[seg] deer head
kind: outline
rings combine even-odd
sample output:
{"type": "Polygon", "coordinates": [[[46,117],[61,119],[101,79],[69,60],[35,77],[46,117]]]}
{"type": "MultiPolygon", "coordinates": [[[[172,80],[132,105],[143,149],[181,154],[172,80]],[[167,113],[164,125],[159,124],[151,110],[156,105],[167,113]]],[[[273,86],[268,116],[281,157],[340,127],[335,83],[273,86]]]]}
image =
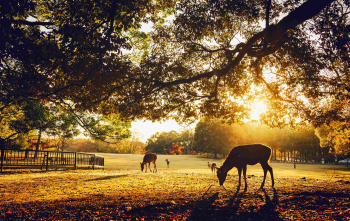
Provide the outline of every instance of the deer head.
{"type": "Polygon", "coordinates": [[[217,169],[217,178],[218,176],[220,186],[222,186],[225,181],[227,176],[228,170],[222,167],[218,168],[217,169]]]}

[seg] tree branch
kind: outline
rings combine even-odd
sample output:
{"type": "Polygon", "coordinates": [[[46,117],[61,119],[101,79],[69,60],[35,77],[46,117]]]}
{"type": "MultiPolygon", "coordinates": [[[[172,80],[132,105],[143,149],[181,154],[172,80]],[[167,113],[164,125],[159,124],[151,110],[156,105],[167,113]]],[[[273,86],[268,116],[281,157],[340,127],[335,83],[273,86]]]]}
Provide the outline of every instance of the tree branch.
{"type": "Polygon", "coordinates": [[[11,23],[20,24],[31,26],[38,26],[36,25],[43,26],[48,26],[55,25],[54,23],[50,22],[34,22],[23,20],[14,20],[10,21],[11,23]]]}
{"type": "MultiPolygon", "coordinates": [[[[262,31],[256,34],[249,39],[246,44],[242,43],[238,44],[235,50],[237,50],[238,54],[226,67],[220,70],[214,70],[200,74],[190,78],[185,79],[181,79],[169,82],[160,83],[160,88],[163,88],[179,84],[191,83],[205,78],[210,78],[214,76],[222,76],[230,72],[230,70],[239,64],[244,57],[256,42],[261,39],[265,37],[267,32],[271,34],[271,38],[269,39],[268,43],[273,46],[264,50],[259,52],[259,56],[265,56],[269,54],[273,53],[279,49],[285,42],[284,36],[287,31],[293,29],[298,25],[302,23],[316,15],[323,9],[335,0],[308,0],[285,17],[276,25],[272,25],[266,28],[262,31]]],[[[253,54],[250,54],[255,56],[253,52],[249,52],[253,54]]],[[[258,53],[256,51],[256,56],[258,53]]]]}
{"type": "MultiPolygon", "coordinates": [[[[265,28],[267,29],[269,26],[269,15],[271,3],[271,0],[267,0],[266,7],[266,19],[265,17],[266,23],[265,28]]],[[[268,43],[266,37],[264,41],[263,49],[266,49],[268,43]]],[[[269,35],[268,37],[269,33],[267,33],[268,39],[270,37],[269,35]]]]}
{"type": "Polygon", "coordinates": [[[209,49],[205,47],[201,44],[193,42],[187,42],[189,43],[185,43],[185,45],[194,45],[199,47],[204,51],[211,53],[214,53],[220,51],[227,51],[227,50],[222,48],[213,50],[209,49]]]}

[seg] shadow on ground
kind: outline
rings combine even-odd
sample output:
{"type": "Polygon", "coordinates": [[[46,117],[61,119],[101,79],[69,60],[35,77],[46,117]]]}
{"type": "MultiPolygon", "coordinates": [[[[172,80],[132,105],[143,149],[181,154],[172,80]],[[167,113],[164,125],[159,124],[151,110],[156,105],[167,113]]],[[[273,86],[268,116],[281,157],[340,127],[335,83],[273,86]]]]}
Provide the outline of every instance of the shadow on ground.
{"type": "MultiPolygon", "coordinates": [[[[280,189],[277,191],[273,189],[260,190],[256,193],[252,192],[247,193],[229,194],[226,192],[215,190],[208,193],[206,192],[199,199],[187,198],[181,199],[180,196],[176,199],[161,198],[152,200],[144,197],[137,199],[136,195],[123,196],[98,194],[89,196],[85,198],[80,198],[67,200],[45,201],[40,201],[24,203],[12,203],[0,204],[0,220],[137,220],[187,220],[197,220],[202,221],[211,220],[256,220],[260,221],[267,220],[285,220],[293,217],[299,220],[342,220],[350,218],[350,205],[349,201],[350,195],[347,191],[333,189],[318,191],[307,191],[291,190],[290,188],[280,189]]],[[[110,176],[103,179],[111,179],[118,178],[118,176],[110,176]]]]}
{"type": "Polygon", "coordinates": [[[248,220],[283,220],[279,217],[279,213],[276,207],[279,201],[277,192],[274,188],[272,199],[265,190],[261,190],[264,195],[258,194],[251,195],[245,194],[236,194],[230,197],[226,200],[222,200],[218,191],[204,198],[202,197],[198,200],[179,205],[175,205],[171,203],[161,203],[133,209],[125,213],[133,217],[149,217],[155,214],[186,214],[187,220],[199,220],[203,221],[208,220],[248,220]],[[247,199],[257,201],[261,201],[262,206],[251,206],[247,207],[242,205],[242,199],[247,199]]]}
{"type": "Polygon", "coordinates": [[[214,194],[206,199],[197,202],[193,209],[191,214],[188,218],[188,220],[248,220],[282,220],[279,216],[279,212],[277,212],[276,207],[278,204],[278,196],[277,191],[273,188],[273,195],[272,199],[265,190],[260,190],[265,194],[263,195],[255,194],[248,197],[254,200],[253,198],[257,198],[264,204],[261,206],[249,206],[245,209],[242,208],[242,199],[249,196],[246,194],[236,194],[229,198],[228,202],[224,204],[217,204],[215,200],[218,200],[219,193],[218,192],[214,194]]]}

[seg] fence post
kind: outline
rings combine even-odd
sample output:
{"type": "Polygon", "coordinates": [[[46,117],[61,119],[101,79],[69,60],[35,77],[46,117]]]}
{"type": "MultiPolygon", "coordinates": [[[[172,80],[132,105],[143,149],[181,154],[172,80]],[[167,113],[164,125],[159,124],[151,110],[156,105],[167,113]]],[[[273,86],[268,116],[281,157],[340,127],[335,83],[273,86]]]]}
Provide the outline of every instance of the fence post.
{"type": "Polygon", "coordinates": [[[94,171],[95,168],[95,155],[94,153],[93,160],[93,166],[92,167],[94,171]]]}
{"type": "Polygon", "coordinates": [[[77,168],[77,152],[75,152],[75,156],[74,165],[75,171],[77,168]]]}
{"type": "Polygon", "coordinates": [[[3,167],[4,155],[4,149],[1,149],[1,173],[3,171],[3,167]]]}
{"type": "Polygon", "coordinates": [[[46,171],[48,171],[49,161],[49,151],[46,151],[46,157],[47,155],[46,160],[46,171]]]}

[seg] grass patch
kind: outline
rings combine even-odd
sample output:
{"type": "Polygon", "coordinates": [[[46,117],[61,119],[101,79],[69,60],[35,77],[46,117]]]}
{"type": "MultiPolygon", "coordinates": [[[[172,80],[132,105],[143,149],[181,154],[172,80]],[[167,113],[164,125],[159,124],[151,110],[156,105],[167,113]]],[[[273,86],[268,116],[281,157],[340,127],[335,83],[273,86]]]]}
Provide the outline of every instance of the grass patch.
{"type": "MultiPolygon", "coordinates": [[[[341,220],[350,218],[350,200],[349,169],[345,166],[297,164],[297,169],[293,169],[293,164],[271,163],[275,177],[275,189],[271,189],[271,179],[268,173],[265,189],[258,191],[263,178],[263,172],[260,165],[249,166],[247,173],[248,193],[243,193],[243,187],[237,195],[232,192],[228,192],[218,185],[217,177],[213,175],[207,167],[207,162],[216,162],[219,166],[223,160],[211,160],[198,156],[180,156],[158,155],[158,173],[147,173],[141,172],[139,162],[143,160],[143,155],[98,154],[105,157],[106,170],[76,170],[43,172],[33,171],[15,171],[11,173],[3,173],[0,182],[0,194],[2,199],[0,203],[0,220],[140,220],[245,220],[249,219],[266,220],[304,219],[313,220],[341,220]],[[165,159],[170,159],[170,168],[167,168],[165,159]]],[[[237,169],[232,169],[224,185],[227,190],[232,191],[236,190],[238,182],[237,169]]]]}
{"type": "MultiPolygon", "coordinates": [[[[294,164],[290,163],[270,163],[276,177],[310,177],[322,179],[330,179],[336,177],[336,176],[341,177],[348,175],[350,172],[350,167],[346,167],[345,165],[331,165],[309,164],[297,164],[294,170],[294,164]]],[[[191,172],[198,172],[211,173],[207,166],[207,162],[216,162],[219,167],[224,161],[224,159],[210,159],[203,156],[193,155],[157,155],[157,168],[159,172],[164,171],[183,172],[187,173],[191,172]],[[170,168],[167,168],[166,159],[170,160],[170,168]]],[[[105,158],[105,170],[140,170],[140,164],[143,160],[144,155],[136,154],[97,154],[105,158]]],[[[247,174],[258,175],[264,174],[259,163],[258,165],[250,166],[247,167],[247,174]]],[[[228,174],[237,174],[235,167],[228,174]]],[[[151,168],[153,169],[153,164],[151,164],[151,168]]]]}

